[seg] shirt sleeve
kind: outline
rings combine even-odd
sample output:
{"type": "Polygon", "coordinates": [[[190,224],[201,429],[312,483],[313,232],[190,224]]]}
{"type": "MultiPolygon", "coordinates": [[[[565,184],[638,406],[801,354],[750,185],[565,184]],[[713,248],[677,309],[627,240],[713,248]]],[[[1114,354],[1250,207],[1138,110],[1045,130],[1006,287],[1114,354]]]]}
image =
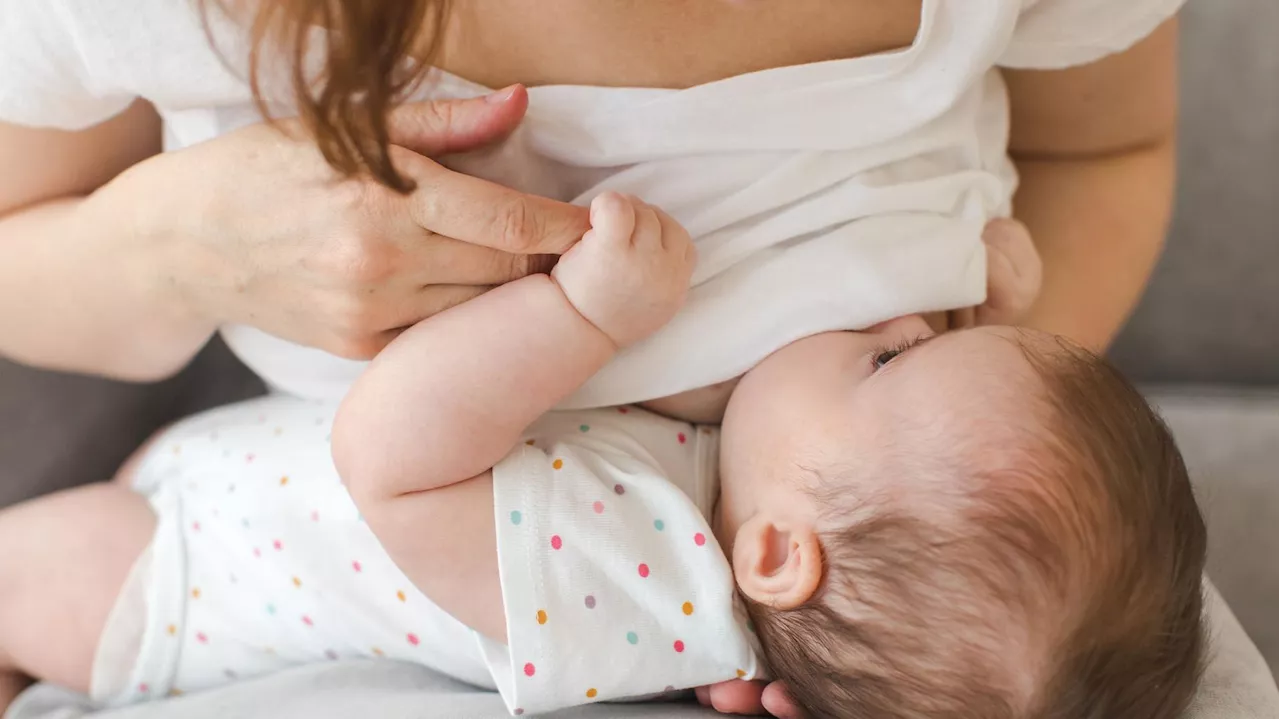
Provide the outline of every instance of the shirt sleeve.
{"type": "Polygon", "coordinates": [[[88,62],[83,52],[74,16],[63,4],[62,0],[0,0],[0,121],[30,126],[69,129],[81,129],[97,124],[124,110],[136,98],[127,94],[95,88],[88,62]]]}
{"type": "Polygon", "coordinates": [[[477,635],[486,663],[508,708],[514,714],[536,713],[595,702],[634,698],[740,677],[755,678],[760,671],[728,562],[697,507],[646,460],[600,443],[564,441],[547,447],[522,446],[493,469],[498,554],[509,644],[503,645],[477,635]]]}
{"type": "Polygon", "coordinates": [[[1126,50],[1153,32],[1158,26],[1177,12],[1185,0],[1023,0],[1025,7],[1018,19],[1011,41],[997,64],[1014,69],[1058,69],[1091,63],[1111,54],[1126,50]]]}

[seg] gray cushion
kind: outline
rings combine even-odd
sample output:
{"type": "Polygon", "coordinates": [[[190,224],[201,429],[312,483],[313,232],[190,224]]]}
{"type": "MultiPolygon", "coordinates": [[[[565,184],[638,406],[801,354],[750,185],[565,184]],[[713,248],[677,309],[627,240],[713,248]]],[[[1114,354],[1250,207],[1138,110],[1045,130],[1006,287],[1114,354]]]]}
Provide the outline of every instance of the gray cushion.
{"type": "Polygon", "coordinates": [[[0,359],[0,507],[44,493],[89,482],[108,479],[124,458],[157,428],[196,411],[262,393],[262,384],[215,338],[186,370],[168,381],[152,385],[133,385],[94,378],[28,369],[0,359]]]}
{"type": "Polygon", "coordinates": [[[1174,432],[1193,480],[1209,532],[1209,575],[1265,657],[1274,676],[1277,665],[1277,539],[1278,475],[1278,438],[1280,431],[1275,388],[1251,391],[1182,387],[1157,389],[1149,393],[1174,432]]]}
{"type": "MultiPolygon", "coordinates": [[[[208,692],[94,715],[96,719],[163,719],[176,716],[193,719],[304,717],[311,719],[344,719],[357,716],[399,717],[421,719],[501,719],[508,716],[498,695],[451,681],[423,667],[393,662],[354,661],[311,665],[208,692]]],[[[1277,713],[1276,692],[1266,668],[1222,600],[1210,589],[1209,606],[1214,622],[1211,647],[1216,657],[1206,672],[1204,685],[1186,719],[1273,719],[1277,713]]],[[[559,719],[713,719],[717,713],[688,704],[604,705],[581,707],[549,715],[559,719]]],[[[29,691],[12,707],[8,719],[75,719],[93,712],[82,696],[44,684],[29,691]]]]}
{"type": "Polygon", "coordinates": [[[1277,3],[1273,0],[1209,0],[1188,3],[1182,13],[1180,168],[1175,216],[1168,246],[1149,289],[1127,329],[1112,351],[1117,361],[1136,380],[1150,382],[1277,384],[1277,250],[1280,237],[1277,227],[1277,3]]]}

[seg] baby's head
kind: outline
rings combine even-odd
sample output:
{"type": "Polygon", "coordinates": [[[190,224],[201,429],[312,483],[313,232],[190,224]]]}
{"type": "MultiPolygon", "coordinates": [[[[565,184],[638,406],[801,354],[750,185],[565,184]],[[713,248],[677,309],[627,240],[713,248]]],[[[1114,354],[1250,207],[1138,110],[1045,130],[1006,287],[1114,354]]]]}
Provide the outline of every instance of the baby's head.
{"type": "Polygon", "coordinates": [[[1167,429],[1136,391],[1101,359],[1049,335],[988,327],[943,335],[902,352],[903,342],[932,334],[919,318],[902,318],[865,333],[832,333],[801,340],[776,353],[746,375],[732,398],[723,424],[722,491],[716,522],[774,674],[787,682],[793,698],[814,717],[898,717],[1051,718],[1176,717],[1190,698],[1199,676],[1202,645],[1201,615],[1205,533],[1183,462],[1167,429]]]}

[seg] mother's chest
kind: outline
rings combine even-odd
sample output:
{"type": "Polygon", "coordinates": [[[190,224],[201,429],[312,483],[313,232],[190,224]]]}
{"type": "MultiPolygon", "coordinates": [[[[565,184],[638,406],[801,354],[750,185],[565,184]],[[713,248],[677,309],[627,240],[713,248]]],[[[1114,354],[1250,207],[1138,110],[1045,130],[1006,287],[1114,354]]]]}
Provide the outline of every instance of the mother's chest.
{"type": "Polygon", "coordinates": [[[451,72],[493,88],[519,82],[529,85],[568,84],[681,88],[768,68],[869,55],[910,46],[920,24],[921,0],[572,0],[472,0],[452,3],[448,27],[442,38],[438,63],[451,72]]]}

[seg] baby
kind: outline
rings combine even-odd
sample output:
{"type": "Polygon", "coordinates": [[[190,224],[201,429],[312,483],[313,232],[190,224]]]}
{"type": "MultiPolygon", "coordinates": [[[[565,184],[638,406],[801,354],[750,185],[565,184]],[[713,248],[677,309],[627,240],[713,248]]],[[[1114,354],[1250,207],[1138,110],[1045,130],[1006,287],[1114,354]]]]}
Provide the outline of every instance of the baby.
{"type": "Polygon", "coordinates": [[[172,428],[142,461],[132,492],[114,484],[76,490],[0,512],[0,616],[22,614],[0,634],[0,670],[19,670],[120,703],[209,686],[309,661],[360,656],[411,660],[500,692],[514,715],[657,693],[738,678],[783,678],[796,702],[814,717],[1176,717],[1192,693],[1198,673],[1204,532],[1182,461],[1167,431],[1138,394],[1102,361],[1056,338],[1008,329],[975,329],[934,338],[921,319],[906,317],[863,332],[822,333],[784,346],[748,372],[732,395],[719,433],[633,407],[575,412],[547,412],[625,347],[657,330],[680,308],[695,258],[688,234],[662,211],[609,192],[592,203],[592,230],[546,275],[515,281],[411,328],[376,359],[341,406],[331,432],[335,469],[298,445],[328,442],[332,407],[279,397],[214,410],[172,428]],[[227,483],[226,463],[253,467],[254,482],[227,483]]]}
{"type": "Polygon", "coordinates": [[[764,673],[752,654],[752,620],[772,675],[785,679],[795,700],[814,717],[1177,717],[1198,679],[1204,531],[1184,466],[1167,430],[1135,390],[1104,362],[1064,341],[1035,333],[989,327],[935,338],[920,318],[903,318],[862,333],[825,333],[794,342],[751,369],[733,392],[721,427],[718,470],[709,447],[715,435],[638,411],[541,415],[626,345],[646,336],[677,311],[691,264],[688,236],[664,214],[635,201],[607,194],[592,203],[593,231],[546,277],[509,285],[443,319],[414,327],[378,358],[349,394],[335,425],[334,459],[375,534],[411,580],[445,610],[489,638],[506,643],[495,651],[516,670],[496,677],[511,706],[549,707],[609,697],[764,673]],[[606,587],[613,614],[602,620],[590,599],[606,587]],[[691,634],[710,644],[696,666],[687,660],[691,634]],[[619,656],[623,639],[652,653],[619,656]],[[556,673],[541,685],[534,656],[556,673]],[[729,566],[706,555],[717,539],[729,566]],[[734,585],[748,616],[735,612],[734,585]]]}

